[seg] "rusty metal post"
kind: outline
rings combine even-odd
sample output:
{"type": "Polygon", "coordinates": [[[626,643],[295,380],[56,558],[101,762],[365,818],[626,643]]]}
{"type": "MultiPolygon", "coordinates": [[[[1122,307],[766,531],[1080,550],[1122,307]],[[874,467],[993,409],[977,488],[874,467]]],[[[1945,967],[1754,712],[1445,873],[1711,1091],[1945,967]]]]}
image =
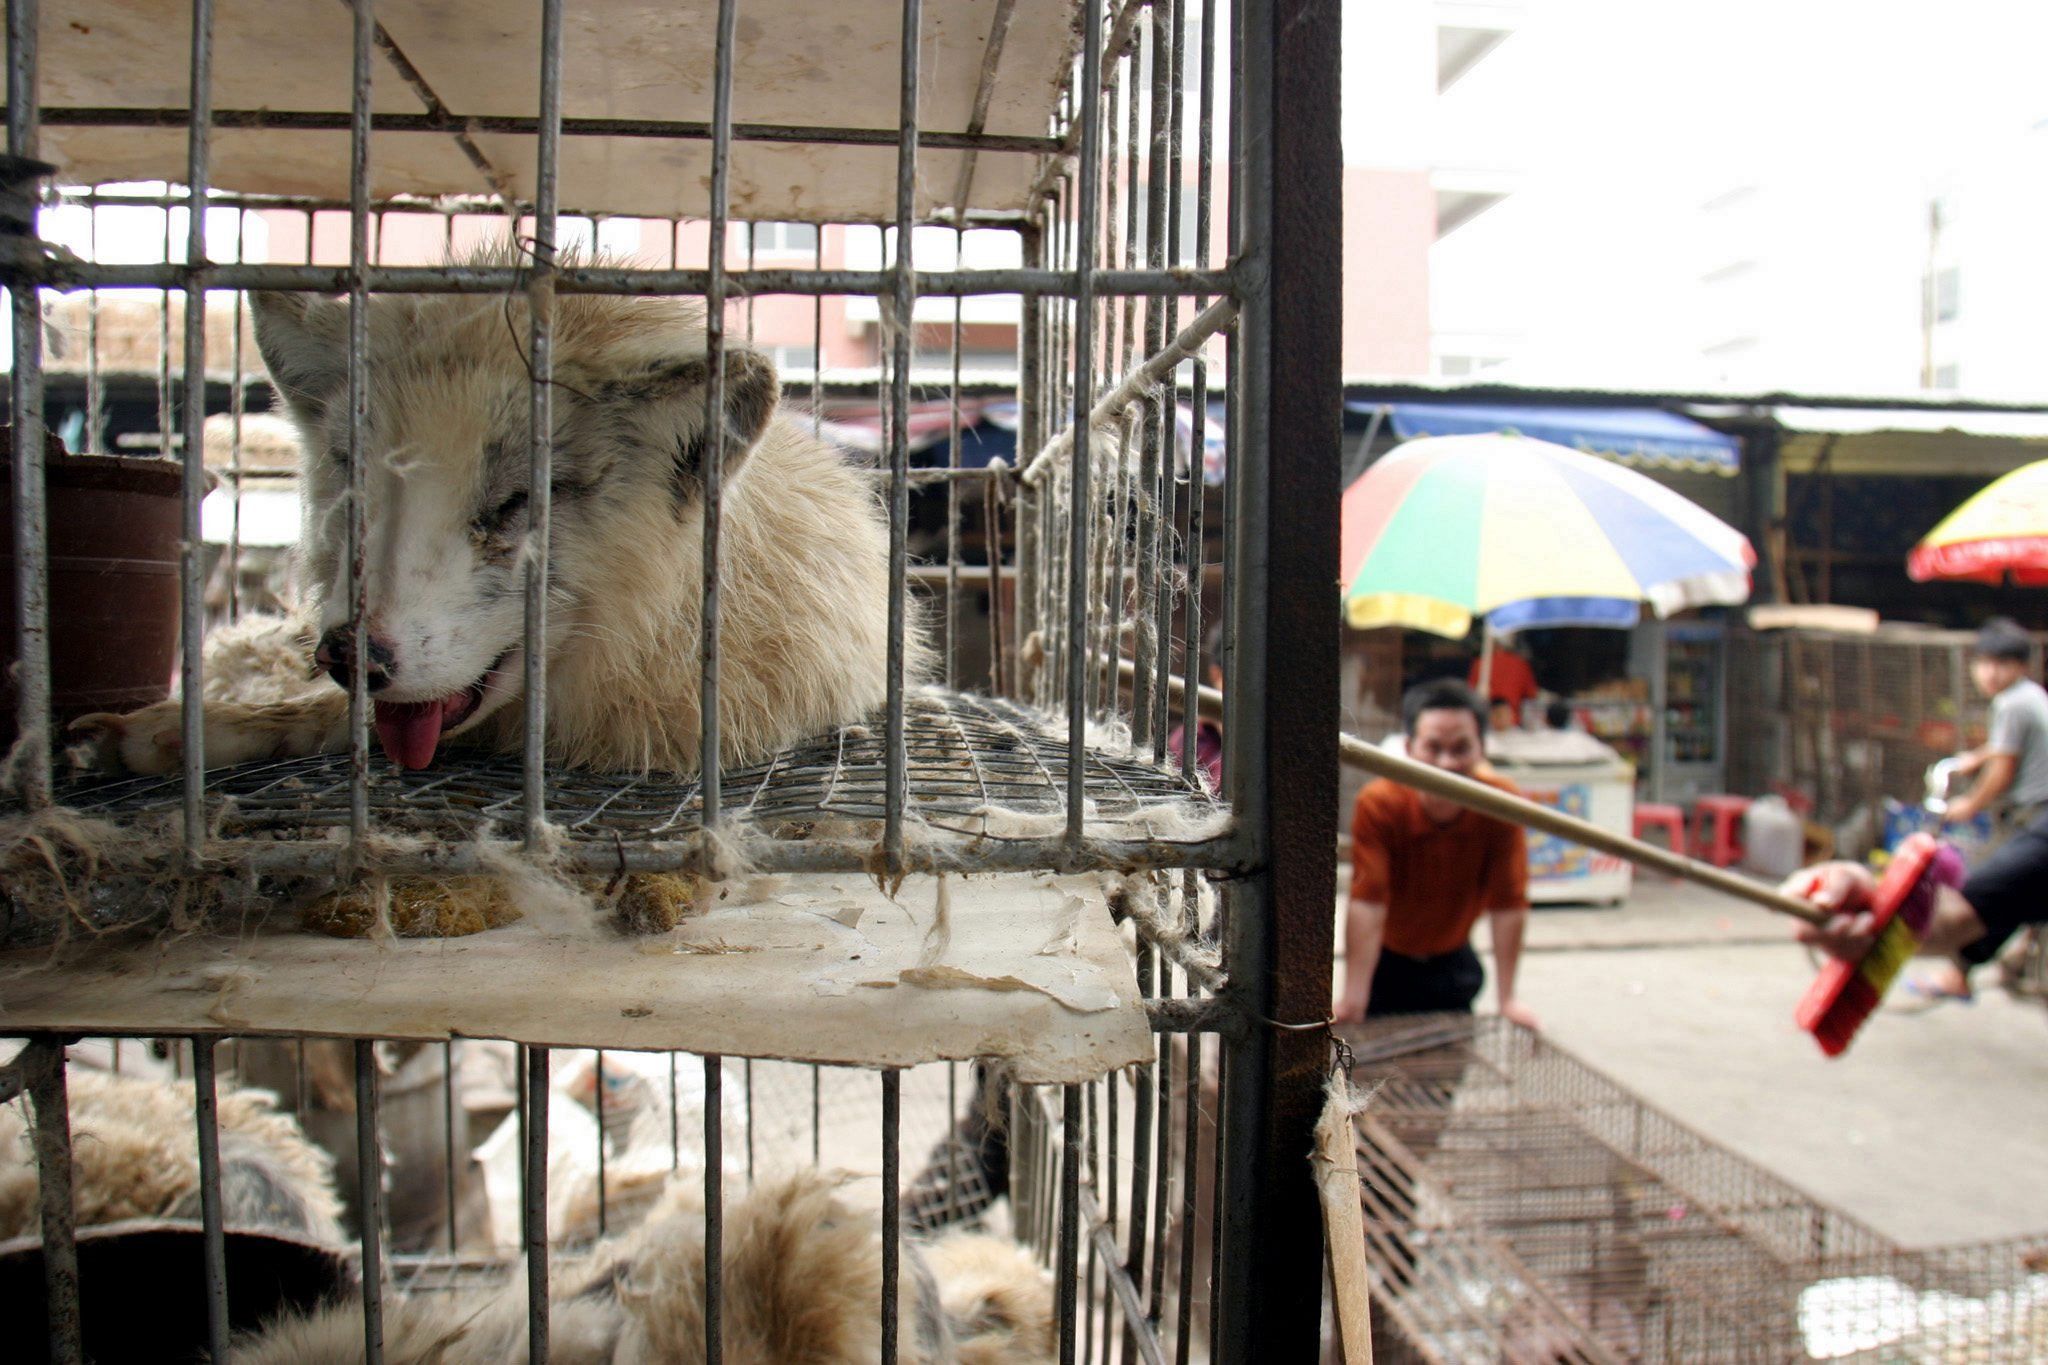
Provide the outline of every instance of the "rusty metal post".
{"type": "Polygon", "coordinates": [[[1251,0],[1239,10],[1236,43],[1243,83],[1235,103],[1231,205],[1238,231],[1237,277],[1243,311],[1230,381],[1236,396],[1230,477],[1233,658],[1226,727],[1225,785],[1255,844],[1255,873],[1231,885],[1228,936],[1230,978],[1245,1016],[1260,1022],[1229,1044],[1224,1113],[1223,1270],[1218,1361],[1309,1362],[1318,1359],[1323,1252],[1320,1210],[1308,1158],[1328,1063],[1327,1038],[1311,1025],[1328,1017],[1332,952],[1338,708],[1337,523],[1341,434],[1341,151],[1339,137],[1340,7],[1305,0],[1251,0]]]}

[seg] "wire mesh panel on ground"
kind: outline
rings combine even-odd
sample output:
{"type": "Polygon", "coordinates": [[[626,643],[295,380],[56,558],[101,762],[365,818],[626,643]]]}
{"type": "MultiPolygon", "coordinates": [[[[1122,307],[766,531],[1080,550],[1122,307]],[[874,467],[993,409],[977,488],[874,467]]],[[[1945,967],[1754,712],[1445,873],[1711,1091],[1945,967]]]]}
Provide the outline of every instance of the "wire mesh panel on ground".
{"type": "Polygon", "coordinates": [[[1372,1026],[1356,1036],[1356,1082],[1377,1089],[1358,1125],[1362,1188],[1378,1308],[1394,1329],[1395,1359],[1633,1361],[1856,1359],[2024,1361],[2048,1351],[2048,1278],[2039,1273],[2044,1244],[2008,1244],[1933,1253],[1911,1252],[1704,1138],[1534,1034],[1492,1018],[1424,1016],[1372,1026]]]}

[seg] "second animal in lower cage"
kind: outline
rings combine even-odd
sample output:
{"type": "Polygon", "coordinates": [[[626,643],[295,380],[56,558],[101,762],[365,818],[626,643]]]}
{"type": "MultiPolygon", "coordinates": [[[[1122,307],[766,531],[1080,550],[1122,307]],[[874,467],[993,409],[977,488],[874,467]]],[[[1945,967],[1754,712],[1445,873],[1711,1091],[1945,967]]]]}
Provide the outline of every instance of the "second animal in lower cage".
{"type": "MultiPolygon", "coordinates": [[[[864,1365],[878,1358],[883,1318],[883,1229],[878,1215],[847,1203],[835,1174],[807,1170],[727,1192],[720,1224],[721,1357],[732,1365],[864,1365]]],[[[613,1235],[554,1254],[550,1286],[551,1359],[564,1365],[688,1365],[705,1357],[706,1223],[701,1171],[669,1176],[652,1199],[615,1201],[613,1235]]],[[[192,1082],[163,1076],[120,1076],[73,1065],[69,1085],[74,1202],[78,1224],[144,1239],[200,1217],[192,1082]]],[[[1055,1358],[1053,1291],[1049,1276],[1020,1244],[975,1231],[923,1239],[905,1232],[894,1317],[903,1365],[1037,1365],[1055,1358]]],[[[230,1234],[281,1233],[318,1247],[346,1250],[333,1162],[263,1090],[224,1085],[219,1092],[222,1214],[230,1234]]],[[[395,1365],[513,1365],[527,1358],[528,1324],[524,1278],[515,1266],[492,1288],[387,1292],[382,1301],[386,1360],[395,1365]]],[[[259,1365],[339,1365],[364,1360],[363,1302],[351,1294],[278,1317],[236,1342],[234,1360],[259,1365]]],[[[31,1233],[37,1220],[39,1183],[27,1099],[0,1105],[0,1236],[31,1233]]],[[[153,1359],[190,1358],[160,1322],[148,1338],[153,1359]]],[[[131,1292],[87,1277],[86,1302],[104,1304],[131,1292]]],[[[103,1360],[126,1358],[118,1334],[100,1339],[103,1360]]],[[[158,1275],[175,1280],[187,1267],[159,1265],[158,1275]]],[[[397,1264],[387,1267],[387,1285],[407,1278],[397,1264]]],[[[243,1302],[230,1273],[230,1300],[243,1302]]]]}
{"type": "MultiPolygon", "coordinates": [[[[857,1365],[877,1359],[882,1331],[882,1241],[879,1220],[840,1201],[831,1176],[808,1172],[757,1185],[723,1210],[720,1299],[722,1358],[733,1365],[857,1365]]],[[[705,1359],[705,1220],[700,1183],[687,1177],[675,1180],[637,1228],[599,1242],[587,1255],[557,1254],[550,1272],[550,1358],[562,1365],[682,1365],[705,1359]]],[[[1052,1361],[1055,1347],[1051,1282],[1023,1248],[986,1235],[959,1232],[926,1247],[904,1241],[897,1300],[898,1360],[907,1365],[1032,1365],[1052,1361]]],[[[522,1282],[484,1293],[426,1293],[383,1300],[384,1359],[394,1365],[505,1365],[526,1359],[529,1328],[522,1282]]],[[[363,1303],[350,1299],[278,1321],[237,1346],[236,1359],[248,1365],[350,1365],[364,1359],[363,1303]]]]}

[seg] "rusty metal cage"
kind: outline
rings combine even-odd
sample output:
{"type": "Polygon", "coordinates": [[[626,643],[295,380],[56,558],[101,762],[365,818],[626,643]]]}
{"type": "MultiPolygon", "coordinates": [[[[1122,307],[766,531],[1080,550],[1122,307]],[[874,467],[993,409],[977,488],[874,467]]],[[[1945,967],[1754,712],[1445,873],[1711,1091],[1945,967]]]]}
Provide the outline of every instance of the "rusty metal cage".
{"type": "MultiPolygon", "coordinates": [[[[1731,731],[1744,737],[1731,748],[1731,786],[1750,792],[1788,785],[1811,799],[1817,818],[1839,823],[1858,811],[1876,812],[1886,798],[1913,804],[1922,797],[1927,766],[1983,741],[1989,705],[1970,680],[1972,633],[1889,626],[1870,634],[1847,634],[1805,629],[1766,632],[1736,631],[1730,636],[1731,731]]],[[[2031,670],[2038,671],[2041,656],[2038,644],[2031,670]]]]}
{"type": "Polygon", "coordinates": [[[1715,1144],[1543,1039],[1497,1019],[1421,1016],[1372,1028],[1358,1041],[1355,1079],[1377,1090],[1357,1129],[1376,1306],[1390,1327],[1388,1358],[1439,1361],[1778,1361],[1811,1359],[2033,1361],[2048,1349],[2048,1246],[2037,1240],[1911,1251],[1715,1144]]]}
{"type": "MultiPolygon", "coordinates": [[[[149,1357],[233,1359],[288,1294],[250,1269],[293,1223],[249,1222],[237,1111],[261,1088],[338,1162],[347,1241],[313,1248],[327,1291],[355,1295],[352,1360],[421,1359],[406,1316],[426,1295],[501,1284],[522,1318],[494,1350],[538,1363],[632,1273],[591,1271],[635,1216],[619,1200],[629,1149],[686,1195],[700,1279],[676,1359],[726,1359],[736,1245],[769,1171],[844,1164],[867,1178],[839,1191],[874,1233],[873,1338],[859,1358],[949,1360],[920,1292],[927,1237],[1010,1194],[1006,1223],[1050,1281],[1049,1357],[1306,1361],[1318,1347],[1320,1224],[1304,1154],[1320,1099],[1331,933],[1336,623],[1312,585],[1335,578],[1335,526],[1304,534],[1301,509],[1335,506],[1338,451],[1338,13],[1300,0],[980,0],[962,7],[715,0],[653,11],[540,1],[513,11],[188,0],[137,6],[8,3],[7,181],[0,268],[14,308],[9,385],[17,743],[8,760],[7,981],[0,1032],[26,1041],[0,1075],[37,1213],[4,1273],[53,1361],[82,1361],[101,1329],[150,1322],[149,1357]],[[344,750],[222,769],[207,761],[206,630],[289,591],[290,557],[252,540],[259,495],[281,467],[257,436],[267,393],[247,338],[251,290],[346,299],[345,623],[351,658],[372,658],[365,597],[373,300],[389,295],[501,297],[525,371],[524,642],[550,638],[556,429],[569,400],[555,368],[557,305],[580,294],[703,298],[709,412],[758,310],[808,311],[810,344],[786,347],[781,384],[823,434],[835,400],[863,396],[882,417],[872,464],[888,517],[888,702],[876,716],[745,770],[720,761],[721,441],[702,467],[702,603],[698,771],[615,779],[551,762],[548,650],[524,648],[517,749],[396,779],[373,764],[366,669],[352,670],[344,750]],[[956,979],[836,980],[818,995],[734,992],[731,1017],[693,1016],[644,977],[754,950],[695,941],[665,960],[586,932],[527,941],[542,952],[343,945],[282,963],[261,906],[278,888],[471,874],[598,878],[660,872],[733,893],[745,872],[868,879],[891,907],[986,873],[1053,955],[1086,940],[1111,1001],[1091,1017],[1047,985],[999,979],[974,998],[1036,1021],[1021,1044],[967,1006],[925,1038],[883,1048],[862,1028],[956,979]],[[175,780],[68,775],[52,711],[50,437],[81,453],[183,458],[175,570],[182,697],[175,780]],[[136,1235],[181,1238],[158,1320],[124,1312],[80,1157],[93,1095],[149,1055],[175,1116],[162,1161],[191,1179],[136,1235]],[[913,394],[942,393],[957,433],[979,303],[1013,307],[1018,460],[912,468],[913,394]],[[463,1234],[471,1108],[460,1067],[495,1057],[514,1235],[486,1246],[463,1234]],[[555,1138],[566,1061],[594,1068],[591,1217],[565,1213],[555,1138]],[[1224,673],[1221,790],[1171,734],[1210,664],[1224,673]],[[84,816],[137,836],[78,894],[44,834],[84,816]],[[654,1137],[607,1137],[606,1077],[630,1071],[654,1137]],[[873,308],[867,361],[829,360],[827,317],[873,308]],[[989,694],[927,691],[908,666],[918,620],[930,621],[943,681],[989,694]],[[67,907],[55,956],[22,904],[53,875],[67,907]],[[162,233],[153,254],[102,240],[119,215],[162,233]],[[795,69],[815,77],[808,103],[753,98],[795,69]],[[209,537],[204,510],[212,479],[226,491],[228,530],[209,537]],[[625,225],[639,254],[578,255],[625,225]],[[365,983],[316,1019],[305,997],[365,983]],[[480,261],[456,249],[491,234],[510,247],[480,261]]],[[[948,966],[934,933],[914,971],[948,966]]]]}

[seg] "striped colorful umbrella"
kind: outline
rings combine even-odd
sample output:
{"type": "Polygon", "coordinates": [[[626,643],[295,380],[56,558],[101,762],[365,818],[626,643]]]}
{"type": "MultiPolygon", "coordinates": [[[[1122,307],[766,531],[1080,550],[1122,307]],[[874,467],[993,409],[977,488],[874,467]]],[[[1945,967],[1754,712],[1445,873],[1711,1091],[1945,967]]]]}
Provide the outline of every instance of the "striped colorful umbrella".
{"type": "MultiPolygon", "coordinates": [[[[1756,557],[1746,538],[1684,497],[1627,468],[1555,444],[1506,434],[1413,439],[1375,463],[1343,496],[1341,565],[1346,617],[1355,628],[1399,625],[1462,638],[1474,618],[1541,599],[1569,599],[1582,618],[1620,624],[1627,607],[1646,601],[1661,616],[1692,606],[1745,602],[1756,557]]],[[[1540,623],[1525,606],[1509,613],[1521,626],[1540,623]]]]}
{"type": "Polygon", "coordinates": [[[1953,579],[2001,584],[2008,579],[2025,586],[2048,586],[2048,461],[2038,461],[2006,474],[1972,496],[1928,533],[1909,553],[1906,567],[1912,580],[1953,579]]]}

